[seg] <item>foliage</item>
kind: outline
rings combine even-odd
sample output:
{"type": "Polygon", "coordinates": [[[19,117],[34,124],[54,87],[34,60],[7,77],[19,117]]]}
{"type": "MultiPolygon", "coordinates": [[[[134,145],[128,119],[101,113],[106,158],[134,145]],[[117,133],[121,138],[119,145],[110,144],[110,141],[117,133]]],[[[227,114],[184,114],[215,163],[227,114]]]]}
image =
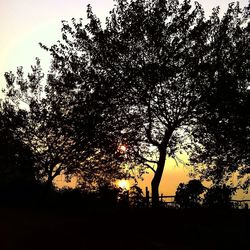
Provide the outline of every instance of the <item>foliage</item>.
{"type": "Polygon", "coordinates": [[[19,140],[16,134],[16,130],[22,125],[23,121],[23,116],[22,112],[17,112],[7,105],[1,104],[0,113],[0,185],[1,189],[8,189],[16,187],[20,189],[22,186],[34,184],[36,181],[36,173],[35,169],[33,165],[34,161],[32,152],[29,147],[19,140]]]}
{"type": "MultiPolygon", "coordinates": [[[[35,164],[40,178],[47,182],[50,187],[54,178],[63,172],[66,174],[69,168],[71,169],[75,166],[76,144],[69,119],[69,112],[71,112],[71,107],[69,101],[56,93],[52,84],[44,84],[42,80],[44,76],[40,67],[40,62],[37,58],[36,66],[32,66],[32,73],[25,79],[22,68],[18,68],[16,77],[12,72],[5,74],[7,83],[6,92],[6,103],[13,106],[16,110],[22,110],[25,116],[25,122],[23,127],[18,132],[19,138],[27,145],[31,148],[35,159],[35,164]]],[[[53,81],[49,77],[47,81],[53,81]]]]}
{"type": "Polygon", "coordinates": [[[209,208],[233,208],[233,204],[231,201],[232,195],[235,193],[236,189],[231,187],[224,184],[223,186],[216,185],[209,188],[204,197],[204,199],[203,206],[209,208]]]}
{"type": "Polygon", "coordinates": [[[87,11],[88,23],[84,26],[81,19],[79,22],[72,18],[72,26],[67,22],[63,22],[62,35],[63,40],[50,48],[42,45],[45,49],[49,50],[53,57],[52,69],[57,72],[63,80],[58,88],[69,91],[79,90],[79,94],[87,88],[90,90],[93,110],[94,115],[99,111],[100,126],[95,132],[102,138],[102,142],[107,149],[122,144],[127,144],[126,159],[131,170],[140,165],[139,175],[149,168],[154,171],[152,186],[153,204],[158,205],[158,189],[165,163],[166,156],[175,157],[176,153],[182,149],[187,150],[190,146],[185,143],[192,127],[202,112],[200,108],[203,100],[205,82],[201,71],[202,63],[201,58],[205,56],[208,36],[203,10],[197,2],[193,8],[188,0],[180,3],[176,0],[167,1],[159,0],[153,2],[140,0],[134,1],[118,1],[107,19],[105,27],[101,26],[100,20],[94,15],[90,6],[87,11]],[[101,109],[96,110],[97,103],[101,109]]]}
{"type": "Polygon", "coordinates": [[[201,206],[201,200],[202,202],[201,194],[203,194],[205,190],[204,186],[202,184],[199,180],[190,180],[187,184],[181,183],[179,185],[176,191],[175,197],[175,201],[180,207],[181,208],[197,208],[201,206]]]}
{"type": "Polygon", "coordinates": [[[47,183],[50,188],[53,184],[55,177],[62,174],[69,178],[73,175],[80,177],[82,181],[90,183],[99,176],[103,177],[118,175],[119,169],[118,164],[110,166],[106,166],[104,150],[96,146],[94,138],[95,122],[88,103],[84,102],[83,95],[87,96],[89,92],[81,92],[81,105],[82,111],[78,112],[79,97],[77,93],[73,93],[67,90],[62,91],[61,81],[62,79],[54,74],[49,74],[45,82],[39,59],[37,59],[35,66],[32,66],[32,73],[25,79],[22,68],[18,68],[16,76],[11,72],[5,74],[7,86],[4,91],[6,96],[4,103],[23,115],[23,124],[16,130],[16,134],[19,140],[31,150],[34,159],[34,163],[39,179],[47,183]],[[78,130],[80,125],[81,131],[78,130]]]}
{"type": "Polygon", "coordinates": [[[207,55],[205,59],[206,68],[204,68],[204,72],[207,82],[211,87],[206,96],[206,110],[207,114],[202,117],[196,125],[193,131],[193,135],[196,141],[196,147],[191,156],[191,163],[195,165],[196,171],[202,178],[213,181],[217,186],[227,182],[232,177],[232,173],[236,173],[241,181],[241,186],[247,190],[249,186],[249,159],[249,145],[250,132],[249,128],[250,120],[250,113],[249,104],[250,98],[248,89],[250,76],[249,73],[249,58],[250,54],[249,45],[250,40],[249,31],[250,27],[249,16],[249,6],[242,10],[238,4],[231,3],[221,20],[219,17],[219,10],[215,9],[209,21],[212,26],[209,34],[210,38],[207,55]]]}
{"type": "Polygon", "coordinates": [[[135,184],[129,190],[129,205],[134,208],[144,208],[146,204],[146,202],[142,189],[135,184]]]}
{"type": "Polygon", "coordinates": [[[108,184],[104,184],[100,186],[98,190],[98,195],[100,199],[101,203],[102,206],[107,207],[112,207],[112,208],[116,207],[118,200],[118,196],[120,191],[119,188],[115,187],[114,185],[108,184]]]}

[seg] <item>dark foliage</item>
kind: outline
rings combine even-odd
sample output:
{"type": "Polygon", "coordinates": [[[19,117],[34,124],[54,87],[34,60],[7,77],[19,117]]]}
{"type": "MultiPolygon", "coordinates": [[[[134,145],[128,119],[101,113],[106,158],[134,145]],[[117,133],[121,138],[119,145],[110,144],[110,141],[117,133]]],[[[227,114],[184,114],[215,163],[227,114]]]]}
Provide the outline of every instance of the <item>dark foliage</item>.
{"type": "Polygon", "coordinates": [[[120,191],[119,188],[117,188],[109,184],[104,184],[99,187],[97,194],[100,200],[100,205],[107,208],[113,208],[117,207],[118,199],[118,195],[120,191]]]}
{"type": "Polygon", "coordinates": [[[204,207],[211,208],[217,208],[224,209],[233,208],[234,206],[232,202],[231,203],[232,195],[235,193],[236,189],[226,185],[219,186],[217,185],[210,188],[209,188],[204,197],[204,201],[203,203],[204,207]]]}
{"type": "Polygon", "coordinates": [[[135,184],[129,190],[129,203],[130,207],[135,208],[145,208],[146,206],[146,198],[144,196],[142,189],[135,184]]]}
{"type": "MultiPolygon", "coordinates": [[[[88,101],[84,102],[84,98],[88,98],[89,92],[73,93],[65,87],[62,93],[61,81],[64,81],[58,76],[51,74],[45,79],[41,69],[39,59],[37,59],[35,66],[32,66],[32,73],[25,78],[22,68],[18,68],[16,76],[11,72],[5,74],[7,83],[6,89],[4,91],[6,97],[3,104],[22,114],[23,122],[15,131],[18,140],[29,148],[32,154],[34,166],[39,180],[46,183],[49,188],[52,188],[54,179],[60,175],[64,175],[69,179],[74,175],[78,176],[80,183],[85,186],[91,187],[95,186],[97,182],[107,181],[111,182],[115,177],[122,177],[122,170],[118,163],[120,158],[124,157],[114,148],[113,152],[117,157],[112,163],[107,160],[105,156],[105,148],[100,148],[97,143],[101,138],[96,139],[95,133],[96,125],[100,123],[94,119],[92,111],[92,107],[88,101]],[[79,101],[81,104],[81,109],[79,112],[79,101]],[[81,99],[79,100],[79,95],[81,95],[81,99]]],[[[97,113],[97,106],[95,110],[97,113]]]]}
{"type": "Polygon", "coordinates": [[[191,156],[191,162],[197,166],[196,171],[205,179],[213,181],[217,185],[221,185],[226,182],[232,177],[232,172],[239,176],[240,186],[248,190],[249,186],[249,168],[250,150],[249,143],[250,133],[249,84],[250,80],[249,63],[250,52],[249,47],[250,38],[249,33],[250,28],[249,17],[249,6],[243,9],[239,9],[239,4],[231,3],[227,11],[221,19],[219,17],[219,9],[215,8],[209,21],[211,25],[211,29],[209,33],[210,41],[205,61],[204,73],[206,76],[206,80],[210,88],[206,96],[206,115],[202,116],[193,131],[193,135],[196,141],[196,147],[191,156]],[[201,168],[200,162],[203,164],[201,168]]]}
{"type": "Polygon", "coordinates": [[[197,2],[193,9],[189,1],[179,2],[175,0],[167,1],[158,0],[154,2],[139,0],[137,1],[117,1],[106,22],[106,27],[102,27],[99,19],[94,15],[90,6],[88,7],[87,14],[89,21],[86,25],[73,19],[71,24],[63,21],[62,36],[63,40],[50,48],[44,47],[53,55],[52,70],[62,79],[57,91],[78,93],[80,104],[78,108],[81,110],[81,104],[88,100],[92,108],[91,114],[100,122],[96,127],[95,136],[102,138],[101,142],[111,158],[115,156],[113,150],[124,143],[127,147],[125,162],[129,162],[129,168],[135,170],[136,166],[140,166],[139,174],[144,173],[146,169],[151,169],[154,173],[152,185],[153,204],[157,206],[159,196],[158,189],[167,156],[175,157],[178,151],[190,149],[186,139],[190,135],[190,131],[202,113],[201,107],[203,107],[205,80],[202,72],[203,62],[201,58],[205,57],[207,51],[208,31],[210,27],[205,21],[203,10],[197,2]],[[90,91],[87,99],[80,94],[86,90],[90,91]]]}
{"type": "Polygon", "coordinates": [[[18,136],[17,137],[16,131],[23,123],[23,116],[22,112],[17,112],[7,105],[1,104],[0,117],[0,187],[1,199],[4,203],[4,199],[10,197],[17,192],[21,199],[28,195],[29,195],[30,191],[28,190],[37,184],[36,171],[34,167],[34,160],[32,152],[30,148],[22,142],[18,136]]]}
{"type": "Polygon", "coordinates": [[[190,180],[187,184],[181,183],[179,185],[176,192],[175,197],[175,201],[180,207],[181,208],[197,208],[201,207],[202,203],[202,199],[201,194],[203,194],[205,190],[205,188],[199,180],[190,180]]]}

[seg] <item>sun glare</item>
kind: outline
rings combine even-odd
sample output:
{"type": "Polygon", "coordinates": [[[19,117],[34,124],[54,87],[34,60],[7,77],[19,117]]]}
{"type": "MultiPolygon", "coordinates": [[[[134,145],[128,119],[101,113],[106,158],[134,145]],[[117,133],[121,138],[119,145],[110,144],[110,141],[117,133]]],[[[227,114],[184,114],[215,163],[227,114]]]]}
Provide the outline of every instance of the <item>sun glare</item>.
{"type": "Polygon", "coordinates": [[[126,151],[126,146],[125,145],[121,145],[120,149],[123,151],[126,151]]]}
{"type": "Polygon", "coordinates": [[[126,152],[127,148],[125,145],[121,145],[120,144],[119,149],[121,152],[126,152]]]}
{"type": "Polygon", "coordinates": [[[117,182],[117,186],[120,188],[128,190],[130,187],[129,181],[127,180],[126,180],[122,179],[124,180],[120,180],[117,182]]]}

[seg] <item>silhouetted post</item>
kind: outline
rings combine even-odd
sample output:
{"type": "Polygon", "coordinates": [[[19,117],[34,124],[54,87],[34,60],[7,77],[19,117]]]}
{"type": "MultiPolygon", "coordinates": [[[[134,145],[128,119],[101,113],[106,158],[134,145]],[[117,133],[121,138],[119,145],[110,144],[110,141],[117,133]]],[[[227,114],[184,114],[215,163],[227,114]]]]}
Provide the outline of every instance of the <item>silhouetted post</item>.
{"type": "Polygon", "coordinates": [[[149,191],[147,186],[146,189],[146,207],[149,208],[150,201],[149,200],[149,191]]]}
{"type": "Polygon", "coordinates": [[[130,205],[129,194],[129,190],[127,190],[126,195],[126,199],[128,206],[130,205]]]}

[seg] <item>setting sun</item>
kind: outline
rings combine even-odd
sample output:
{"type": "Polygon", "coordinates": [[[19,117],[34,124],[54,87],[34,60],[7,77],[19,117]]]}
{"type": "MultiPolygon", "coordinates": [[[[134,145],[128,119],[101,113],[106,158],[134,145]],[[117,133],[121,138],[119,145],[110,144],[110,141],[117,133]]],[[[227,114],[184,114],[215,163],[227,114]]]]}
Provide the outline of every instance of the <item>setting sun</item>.
{"type": "Polygon", "coordinates": [[[120,180],[117,182],[117,186],[120,188],[128,190],[130,187],[129,181],[127,180],[126,180],[122,179],[124,180],[120,180]]]}
{"type": "Polygon", "coordinates": [[[123,144],[121,144],[121,146],[120,144],[118,148],[120,152],[125,153],[127,151],[127,147],[123,144]]]}
{"type": "Polygon", "coordinates": [[[121,145],[120,148],[121,151],[126,151],[126,146],[125,145],[121,145]]]}

